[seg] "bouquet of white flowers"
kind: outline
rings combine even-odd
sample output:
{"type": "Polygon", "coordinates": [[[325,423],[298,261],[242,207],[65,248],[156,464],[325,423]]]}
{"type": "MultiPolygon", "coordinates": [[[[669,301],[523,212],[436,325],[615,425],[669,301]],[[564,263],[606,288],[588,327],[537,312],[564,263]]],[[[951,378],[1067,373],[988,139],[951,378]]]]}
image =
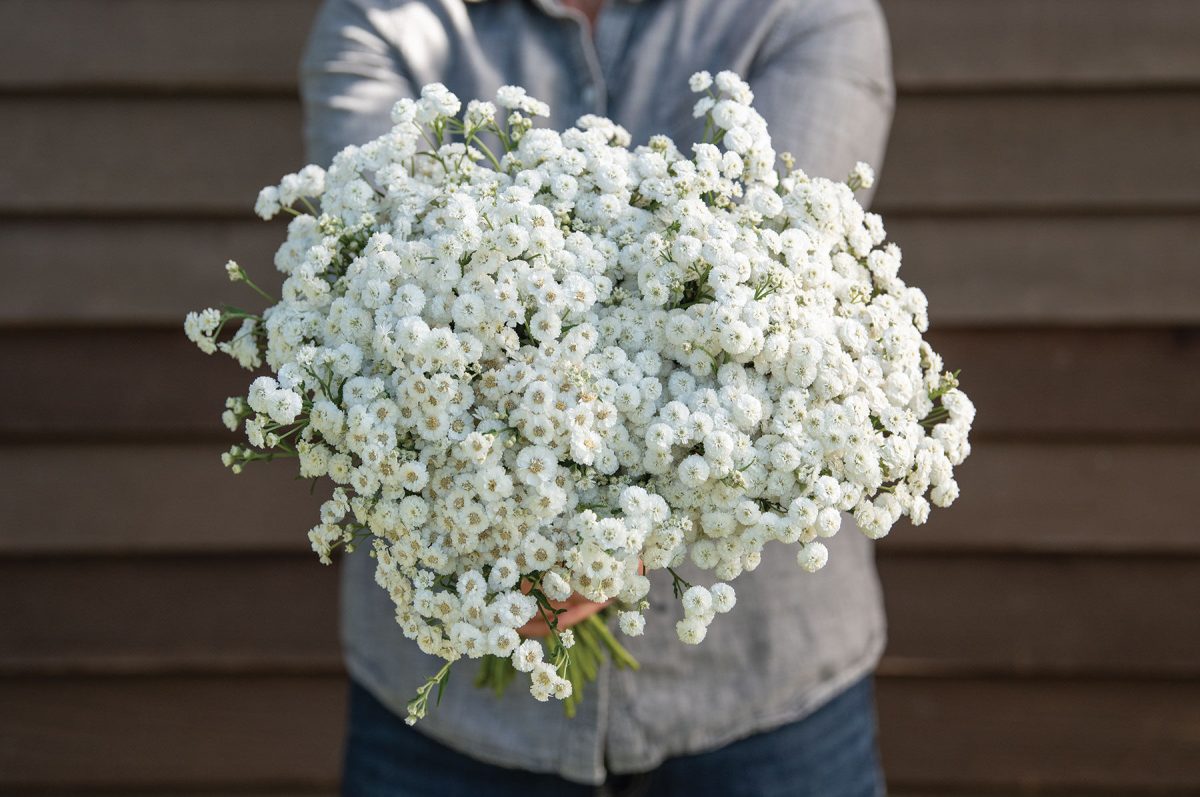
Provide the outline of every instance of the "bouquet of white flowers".
{"type": "MultiPolygon", "coordinates": [[[[223,420],[249,438],[223,456],[235,473],[252,461],[297,457],[301,476],[335,484],[308,539],[325,564],[336,548],[368,544],[404,635],[446,663],[410,703],[410,721],[418,719],[458,658],[484,658],[481,682],[502,688],[516,671],[528,674],[535,699],[562,698],[570,711],[603,654],[634,667],[600,615],[567,630],[557,627],[561,603],[574,594],[614,605],[622,633],[642,634],[651,573],[666,570],[686,611],[676,630],[683,643],[700,644],[715,615],[734,608],[733,579],[757,566],[767,540],[796,545],[799,567],[819,570],[846,511],[869,537],[883,537],[902,515],[917,523],[958,496],[952,469],[968,455],[973,406],[926,341],[926,297],[899,279],[900,252],[852,195],[874,179],[863,164],[843,183],[808,177],[775,150],[746,83],[726,72],[691,78],[707,139],[684,154],[665,136],[633,149],[626,130],[606,119],[587,115],[563,133],[532,126],[549,109],[517,87],[501,88],[495,102],[461,102],[438,83],[395,105],[392,131],[363,146],[343,149],[326,171],[311,165],[260,192],[256,210],[265,219],[284,211],[294,216],[274,263],[285,275],[282,298],[259,315],[233,308],[189,314],[184,329],[202,350],[227,352],[246,368],[270,368],[228,404],[223,420]],[[688,558],[722,582],[691,586],[673,568],[688,558]],[[545,642],[522,638],[517,630],[539,615],[551,630],[545,642]]],[[[263,293],[233,261],[229,275],[263,293]]]]}

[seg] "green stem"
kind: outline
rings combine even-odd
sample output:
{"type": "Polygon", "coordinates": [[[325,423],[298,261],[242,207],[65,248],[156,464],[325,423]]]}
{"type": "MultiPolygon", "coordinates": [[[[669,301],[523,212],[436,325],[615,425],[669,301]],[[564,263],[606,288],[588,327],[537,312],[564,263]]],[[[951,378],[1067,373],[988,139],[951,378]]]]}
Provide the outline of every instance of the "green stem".
{"type": "Polygon", "coordinates": [[[496,156],[488,146],[480,139],[476,136],[472,135],[468,143],[478,147],[484,154],[492,164],[494,168],[497,172],[503,172],[504,170],[496,156]]]}
{"type": "MultiPolygon", "coordinates": [[[[572,627],[576,642],[569,650],[562,648],[556,637],[551,638],[551,651],[562,657],[562,676],[572,683],[572,696],[563,701],[565,715],[573,718],[582,699],[585,686],[598,678],[605,651],[618,668],[639,669],[639,663],[620,643],[609,629],[601,613],[596,613],[572,627]]],[[[485,656],[475,682],[478,687],[491,688],[499,697],[517,674],[508,658],[485,656]]]]}
{"type": "Polygon", "coordinates": [[[241,280],[268,302],[274,303],[275,299],[258,286],[242,271],[241,274],[241,280]]]}
{"type": "Polygon", "coordinates": [[[684,579],[671,567],[667,567],[668,572],[670,573],[673,579],[673,591],[674,595],[677,599],[681,599],[685,591],[693,585],[684,579]]]}
{"type": "Polygon", "coordinates": [[[611,657],[617,666],[637,670],[640,666],[636,659],[622,646],[609,629],[606,623],[597,615],[591,616],[580,625],[587,624],[590,630],[596,632],[607,647],[611,657]]]}
{"type": "Polygon", "coordinates": [[[440,670],[426,681],[418,690],[416,696],[407,704],[408,714],[406,722],[413,725],[418,720],[426,716],[429,697],[435,687],[437,688],[437,695],[435,706],[439,704],[447,682],[453,662],[446,662],[440,670]]]}

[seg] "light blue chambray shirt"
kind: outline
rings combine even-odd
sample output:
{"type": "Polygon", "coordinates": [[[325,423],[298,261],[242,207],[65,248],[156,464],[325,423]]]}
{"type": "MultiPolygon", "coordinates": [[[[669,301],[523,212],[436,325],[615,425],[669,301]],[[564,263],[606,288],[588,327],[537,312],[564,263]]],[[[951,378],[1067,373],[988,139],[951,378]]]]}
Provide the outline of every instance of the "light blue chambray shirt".
{"type": "MultiPolygon", "coordinates": [[[[701,138],[703,124],[692,118],[688,76],[699,70],[733,69],[749,81],[779,151],[794,153],[800,166],[812,174],[843,179],[858,160],[881,164],[894,100],[886,24],[875,0],[609,0],[592,35],[582,17],[551,0],[326,0],[312,30],[301,69],[309,159],[324,164],[344,145],[362,143],[388,130],[393,102],[440,81],[463,99],[491,99],[501,84],[520,84],[553,108],[547,124],[561,130],[585,113],[605,114],[630,130],[635,144],[665,132],[682,146],[701,138]]],[[[736,580],[737,607],[714,622],[702,646],[685,646],[675,637],[674,624],[683,616],[668,579],[654,579],[645,637],[623,640],[642,665],[638,673],[605,668],[571,721],[557,702],[536,703],[518,683],[501,699],[471,686],[474,662],[459,662],[444,701],[416,728],[454,749],[494,764],[551,773],[582,783],[600,783],[607,774],[649,771],[667,757],[700,752],[801,718],[874,669],[885,643],[885,622],[871,545],[848,518],[830,545],[830,563],[816,575],[801,572],[791,550],[770,542],[759,569],[736,580]]],[[[348,673],[400,715],[417,687],[440,665],[401,635],[389,597],[373,580],[373,561],[362,552],[349,556],[342,572],[342,633],[348,673]]],[[[713,580],[685,566],[683,576],[700,584],[713,580]]]]}

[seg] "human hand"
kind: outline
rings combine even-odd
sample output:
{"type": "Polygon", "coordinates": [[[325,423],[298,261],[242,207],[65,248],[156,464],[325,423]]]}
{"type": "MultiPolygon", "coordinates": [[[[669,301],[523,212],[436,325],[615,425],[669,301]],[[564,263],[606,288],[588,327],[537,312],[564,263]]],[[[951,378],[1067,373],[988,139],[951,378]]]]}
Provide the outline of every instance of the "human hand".
{"type": "MultiPolygon", "coordinates": [[[[589,600],[576,591],[565,601],[550,601],[552,607],[563,610],[557,615],[556,631],[563,631],[597,613],[612,603],[611,599],[604,602],[597,602],[589,600]]],[[[544,638],[551,632],[546,620],[547,613],[540,612],[517,631],[522,638],[544,638]]]]}
{"type": "MultiPolygon", "coordinates": [[[[613,603],[614,598],[603,602],[591,601],[576,591],[565,601],[549,601],[553,608],[562,610],[557,616],[557,630],[562,631],[585,620],[613,603]]],[[[517,631],[522,638],[543,638],[551,632],[546,620],[546,614],[539,610],[536,616],[517,631]]],[[[639,559],[637,571],[639,575],[645,575],[645,564],[639,559]]],[[[530,586],[527,581],[521,585],[522,592],[529,592],[530,586]]]]}

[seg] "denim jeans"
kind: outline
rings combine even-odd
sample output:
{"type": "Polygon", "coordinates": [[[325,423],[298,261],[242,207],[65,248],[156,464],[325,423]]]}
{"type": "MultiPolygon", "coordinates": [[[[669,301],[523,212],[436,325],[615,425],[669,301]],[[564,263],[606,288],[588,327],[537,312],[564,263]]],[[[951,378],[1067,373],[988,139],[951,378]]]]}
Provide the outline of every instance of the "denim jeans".
{"type": "Polygon", "coordinates": [[[585,786],[551,775],[492,766],[452,750],[414,730],[360,686],[352,681],[342,788],[343,797],[684,797],[881,797],[885,792],[876,743],[876,722],[872,679],[868,677],[850,687],[804,719],[709,752],[670,758],[653,771],[632,775],[611,775],[603,786],[585,786]]]}

